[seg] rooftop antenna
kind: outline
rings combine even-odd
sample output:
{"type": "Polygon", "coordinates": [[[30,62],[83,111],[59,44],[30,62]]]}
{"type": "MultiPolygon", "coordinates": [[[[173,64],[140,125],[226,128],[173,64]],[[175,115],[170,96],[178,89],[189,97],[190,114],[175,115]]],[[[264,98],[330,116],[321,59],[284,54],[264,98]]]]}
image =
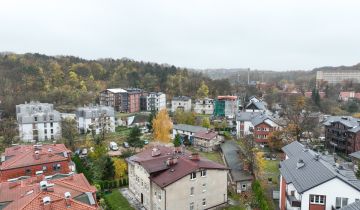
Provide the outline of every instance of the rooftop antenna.
{"type": "Polygon", "coordinates": [[[248,86],[250,83],[250,68],[248,68],[248,86]]]}

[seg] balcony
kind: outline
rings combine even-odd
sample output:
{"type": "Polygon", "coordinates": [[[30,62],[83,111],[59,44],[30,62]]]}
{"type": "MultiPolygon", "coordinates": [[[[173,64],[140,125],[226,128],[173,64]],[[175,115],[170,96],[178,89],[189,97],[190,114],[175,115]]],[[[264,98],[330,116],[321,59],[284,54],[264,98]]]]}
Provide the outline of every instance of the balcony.
{"type": "Polygon", "coordinates": [[[292,207],[301,207],[301,201],[295,198],[297,197],[290,195],[286,195],[287,199],[291,206],[292,207]]]}

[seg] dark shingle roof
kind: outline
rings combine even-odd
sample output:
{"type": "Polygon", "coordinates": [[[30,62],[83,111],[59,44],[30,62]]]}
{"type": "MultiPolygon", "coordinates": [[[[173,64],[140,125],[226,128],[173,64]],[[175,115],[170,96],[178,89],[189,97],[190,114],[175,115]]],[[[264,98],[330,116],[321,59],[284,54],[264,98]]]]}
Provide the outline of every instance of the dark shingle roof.
{"type": "Polygon", "coordinates": [[[350,204],[338,210],[360,210],[360,201],[356,201],[356,202],[350,204]]]}
{"type": "Polygon", "coordinates": [[[360,151],[355,152],[348,155],[350,156],[358,159],[360,159],[360,151]]]}
{"type": "Polygon", "coordinates": [[[296,141],[282,148],[285,153],[286,153],[289,158],[285,160],[280,163],[281,166],[280,171],[282,175],[285,179],[287,183],[293,183],[297,191],[300,193],[304,192],[314,187],[332,179],[338,178],[347,183],[355,188],[360,191],[360,181],[356,179],[355,175],[351,170],[341,169],[336,168],[333,161],[329,162],[329,158],[327,156],[326,158],[320,155],[318,160],[315,159],[315,155],[318,155],[314,151],[307,149],[301,144],[296,141]],[[304,166],[298,167],[298,162],[300,159],[304,162],[304,166]]]}

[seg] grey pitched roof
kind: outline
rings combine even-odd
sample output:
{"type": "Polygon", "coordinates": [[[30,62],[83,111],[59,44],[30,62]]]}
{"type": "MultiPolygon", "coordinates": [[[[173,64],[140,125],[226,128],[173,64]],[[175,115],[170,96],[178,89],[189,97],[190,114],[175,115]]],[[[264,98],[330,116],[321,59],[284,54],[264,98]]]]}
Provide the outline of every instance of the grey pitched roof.
{"type": "Polygon", "coordinates": [[[355,152],[348,155],[350,156],[358,159],[360,159],[360,151],[355,152]]]}
{"type": "Polygon", "coordinates": [[[223,154],[228,167],[231,169],[230,172],[232,178],[235,182],[237,181],[241,181],[252,180],[253,178],[249,172],[243,170],[243,164],[240,159],[238,154],[240,150],[239,146],[233,141],[226,141],[226,142],[220,145],[223,154]]]}
{"type": "Polygon", "coordinates": [[[175,98],[174,96],[172,100],[175,101],[188,101],[192,98],[185,96],[176,96],[175,98]]]}
{"type": "Polygon", "coordinates": [[[282,148],[285,153],[286,153],[289,158],[281,162],[280,165],[281,166],[280,171],[287,183],[293,183],[293,184],[298,192],[301,193],[332,179],[337,178],[345,182],[359,191],[360,191],[360,180],[356,179],[354,172],[350,170],[337,168],[333,165],[335,165],[333,161],[329,161],[329,157],[324,157],[320,155],[318,160],[314,157],[318,154],[311,150],[307,149],[301,144],[296,141],[282,148]],[[298,162],[301,158],[304,164],[302,167],[298,167],[298,162]]]}
{"type": "Polygon", "coordinates": [[[238,112],[236,118],[237,121],[249,121],[253,118],[261,114],[260,112],[238,112]]]}
{"type": "Polygon", "coordinates": [[[351,116],[330,116],[322,123],[327,126],[334,122],[338,122],[346,126],[351,128],[355,128],[355,127],[359,126],[359,122],[360,120],[359,118],[355,118],[351,116]]]}
{"type": "Polygon", "coordinates": [[[185,124],[177,124],[173,126],[173,129],[182,130],[189,132],[195,133],[201,131],[207,131],[208,129],[204,127],[198,126],[189,125],[185,124]]]}
{"type": "Polygon", "coordinates": [[[254,126],[256,126],[261,123],[268,119],[278,124],[273,118],[266,114],[263,114],[263,113],[259,115],[252,119],[251,121],[254,126]]]}
{"type": "Polygon", "coordinates": [[[357,202],[354,202],[338,210],[360,210],[360,201],[355,201],[357,202]]]}
{"type": "Polygon", "coordinates": [[[265,103],[262,101],[258,101],[260,102],[251,102],[246,105],[246,108],[250,106],[252,104],[253,104],[260,110],[267,110],[265,103]]]}

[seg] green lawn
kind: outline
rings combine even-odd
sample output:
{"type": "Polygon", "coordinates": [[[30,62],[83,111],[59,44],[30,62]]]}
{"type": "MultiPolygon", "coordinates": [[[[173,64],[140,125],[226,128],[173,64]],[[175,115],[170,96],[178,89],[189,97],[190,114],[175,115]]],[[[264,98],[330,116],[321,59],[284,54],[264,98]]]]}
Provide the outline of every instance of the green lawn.
{"type": "Polygon", "coordinates": [[[224,163],[221,156],[219,152],[202,152],[198,151],[191,147],[192,148],[187,148],[189,151],[199,153],[200,156],[208,159],[221,164],[225,164],[224,163]]]}
{"type": "Polygon", "coordinates": [[[265,179],[270,178],[272,178],[273,182],[276,182],[273,184],[277,184],[278,178],[280,174],[279,167],[279,162],[281,161],[277,160],[273,161],[274,160],[264,160],[264,173],[265,179]]]}
{"type": "Polygon", "coordinates": [[[111,194],[107,194],[104,196],[107,204],[108,205],[110,206],[110,209],[117,210],[134,210],[134,208],[132,208],[126,199],[122,195],[119,191],[118,189],[114,189],[111,194]]]}

